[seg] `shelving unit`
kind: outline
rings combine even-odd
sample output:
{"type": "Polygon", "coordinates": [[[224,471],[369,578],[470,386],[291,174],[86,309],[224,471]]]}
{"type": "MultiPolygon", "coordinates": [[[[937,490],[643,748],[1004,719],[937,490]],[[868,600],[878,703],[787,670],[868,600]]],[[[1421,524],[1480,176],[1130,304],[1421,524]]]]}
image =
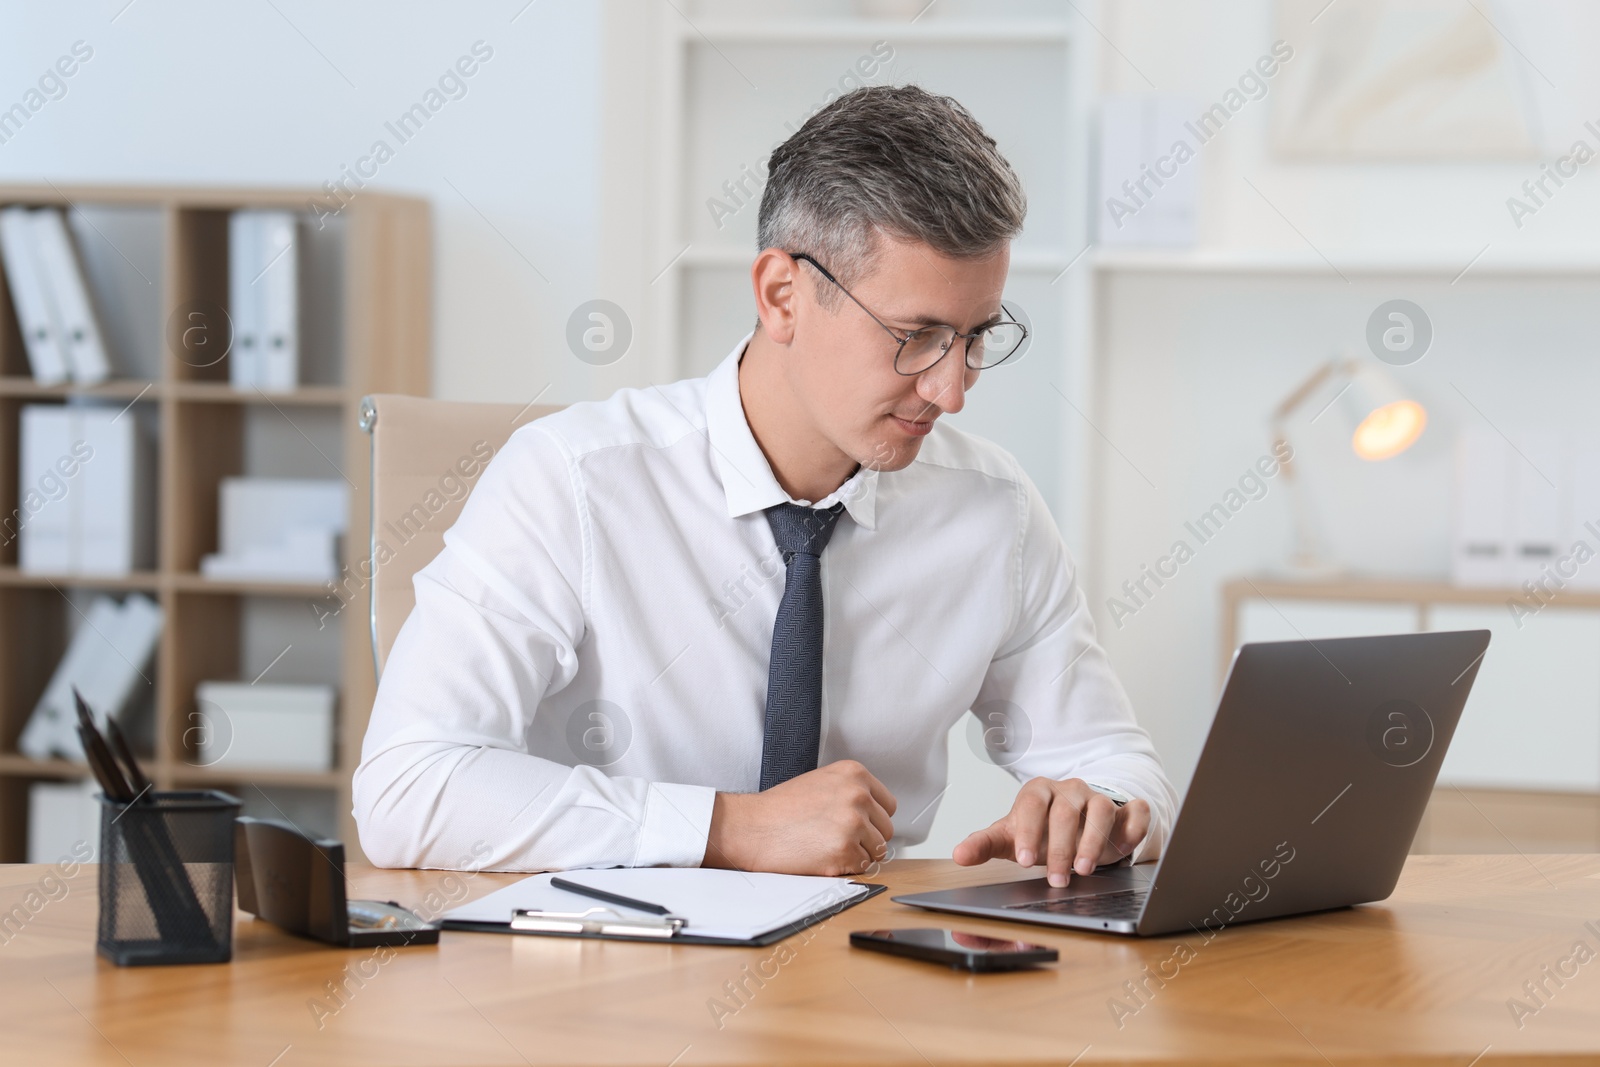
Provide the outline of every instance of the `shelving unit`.
{"type": "MultiPolygon", "coordinates": [[[[760,188],[744,176],[761,174],[773,147],[852,82],[880,85],[913,82],[956,98],[977,117],[1021,176],[1030,198],[1027,231],[1012,249],[1006,299],[1029,318],[1034,338],[1025,357],[985,378],[953,425],[998,442],[1023,459],[1071,540],[1081,536],[1088,428],[1067,403],[1087,404],[1088,270],[1070,270],[1086,243],[1087,196],[1093,39],[1086,41],[1071,12],[1022,0],[948,0],[919,13],[876,2],[829,5],[693,0],[678,13],[667,7],[653,37],[657,89],[653,119],[652,239],[644,254],[653,274],[644,290],[653,334],[662,340],[653,373],[665,379],[706,373],[755,321],[748,274],[755,250],[760,188]],[[746,183],[732,216],[712,216],[707,198],[727,199],[724,181],[746,183]],[[1029,85],[1028,108],[1018,110],[1010,84],[1029,85]]],[[[1017,789],[1014,780],[974,757],[963,737],[951,746],[953,785],[928,840],[912,855],[947,855],[950,842],[1003,813],[1017,789]]]]}
{"type": "Polygon", "coordinates": [[[1026,184],[1030,204],[1027,230],[1012,251],[1007,300],[1031,321],[1034,339],[1025,358],[987,380],[954,424],[1000,443],[1022,457],[1070,537],[1081,537],[1078,500],[1088,480],[1086,428],[1061,399],[1061,394],[1087,405],[1088,271],[1070,271],[1087,242],[1086,170],[1093,85],[1087,50],[1071,19],[1050,7],[1024,1],[940,4],[924,14],[869,2],[823,7],[784,3],[738,4],[699,0],[657,25],[653,241],[646,259],[663,267],[648,285],[649,317],[662,341],[658,374],[667,378],[707,373],[754,320],[748,273],[754,253],[760,184],[752,182],[777,144],[845,87],[910,82],[956,97],[983,122],[1026,184]],[[1031,109],[1019,113],[994,76],[999,70],[1029,82],[1031,109]],[[710,198],[739,204],[731,216],[712,216],[710,198]],[[741,183],[742,195],[731,199],[724,180],[741,183]]]}
{"type": "Polygon", "coordinates": [[[219,787],[238,794],[248,810],[290,816],[272,790],[307,790],[302,802],[329,815],[320,831],[336,833],[357,856],[349,787],[375,690],[363,596],[333,596],[320,584],[210,580],[199,572],[200,558],[218,547],[218,486],[224,477],[246,474],[344,479],[350,508],[341,564],[356,577],[369,523],[366,442],[356,425],[359,400],[370,392],[428,393],[431,337],[431,230],[429,205],[420,199],[363,191],[335,215],[313,222],[310,205],[328,202],[321,189],[0,186],[0,205],[56,206],[67,210],[104,323],[117,377],[98,386],[40,385],[32,380],[8,290],[0,275],[0,515],[18,507],[18,426],[24,404],[95,400],[129,408],[156,437],[156,557],[151,570],[116,576],[26,573],[18,569],[16,540],[0,546],[0,862],[22,861],[26,852],[28,785],[35,781],[83,778],[87,768],[65,761],[34,761],[17,753],[17,739],[62,653],[85,594],[143,592],[161,603],[165,624],[142,703],[149,709],[149,729],[134,740],[158,788],[219,787]],[[188,359],[169,324],[199,303],[211,313],[224,311],[228,300],[227,213],[245,207],[303,212],[307,260],[301,281],[302,386],[283,394],[233,389],[226,362],[188,359]],[[201,766],[194,744],[195,685],[204,680],[258,679],[334,683],[338,691],[334,769],[320,774],[201,766]],[[259,648],[273,633],[301,633],[274,659],[259,648]]]}
{"type": "Polygon", "coordinates": [[[1498,253],[1475,258],[1473,250],[1462,249],[1457,255],[1378,254],[1368,251],[1349,253],[1336,249],[1327,249],[1328,259],[1309,249],[1265,249],[1222,247],[1198,247],[1178,250],[1123,247],[1097,247],[1088,261],[1101,272],[1151,272],[1238,275],[1250,274],[1331,276],[1338,280],[1335,270],[1351,276],[1396,275],[1450,279],[1461,277],[1582,277],[1600,274],[1600,259],[1593,256],[1536,257],[1498,253]]]}

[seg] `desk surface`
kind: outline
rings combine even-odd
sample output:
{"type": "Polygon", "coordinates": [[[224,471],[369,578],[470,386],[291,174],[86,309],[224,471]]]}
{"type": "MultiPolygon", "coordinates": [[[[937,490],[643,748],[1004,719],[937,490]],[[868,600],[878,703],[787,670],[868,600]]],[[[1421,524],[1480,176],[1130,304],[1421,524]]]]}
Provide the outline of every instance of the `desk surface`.
{"type": "MultiPolygon", "coordinates": [[[[1597,1062],[1600,1042],[1600,856],[1411,856],[1397,892],[1383,904],[1229,929],[1208,943],[1195,936],[1139,940],[935,915],[892,904],[886,894],[778,945],[751,950],[445,932],[439,945],[393,951],[324,949],[241,915],[231,965],[118,969],[93,954],[96,868],[80,868],[65,890],[40,884],[51,867],[0,866],[0,922],[17,905],[28,921],[0,930],[0,1044],[9,1063],[122,1065],[497,1064],[588,1063],[670,1065],[765,1063],[916,1065],[952,1062],[1105,1063],[1430,1063],[1597,1062]],[[1059,947],[1061,962],[1033,973],[971,975],[848,947],[850,929],[945,924],[1059,947]],[[1142,979],[1146,965],[1173,977],[1135,1000],[1123,983],[1142,979]],[[1550,995],[1530,998],[1523,982],[1543,983],[1550,995]]],[[[352,896],[397,899],[433,913],[493,890],[518,876],[362,869],[352,873],[352,896]]],[[[1007,862],[966,870],[944,861],[898,861],[884,869],[894,893],[1021,877],[1007,862]]]]}

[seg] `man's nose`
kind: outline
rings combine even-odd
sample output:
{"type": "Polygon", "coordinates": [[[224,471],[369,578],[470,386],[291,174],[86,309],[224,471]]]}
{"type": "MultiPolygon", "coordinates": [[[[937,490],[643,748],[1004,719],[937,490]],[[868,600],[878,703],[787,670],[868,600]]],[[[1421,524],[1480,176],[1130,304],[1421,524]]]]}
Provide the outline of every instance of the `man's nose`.
{"type": "Polygon", "coordinates": [[[964,406],[964,395],[967,387],[965,359],[964,339],[957,338],[953,345],[938,362],[918,376],[917,391],[920,398],[947,413],[954,414],[960,412],[964,406]]]}

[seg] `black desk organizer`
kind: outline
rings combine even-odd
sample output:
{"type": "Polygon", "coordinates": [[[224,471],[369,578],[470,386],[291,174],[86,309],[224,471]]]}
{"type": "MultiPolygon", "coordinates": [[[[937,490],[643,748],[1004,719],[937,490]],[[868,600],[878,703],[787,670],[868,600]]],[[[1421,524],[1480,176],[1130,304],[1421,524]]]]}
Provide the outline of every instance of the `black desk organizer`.
{"type": "Polygon", "coordinates": [[[101,797],[98,953],[119,966],[225,962],[231,959],[233,918],[234,822],[241,805],[236,798],[218,791],[149,792],[131,805],[101,797]]]}

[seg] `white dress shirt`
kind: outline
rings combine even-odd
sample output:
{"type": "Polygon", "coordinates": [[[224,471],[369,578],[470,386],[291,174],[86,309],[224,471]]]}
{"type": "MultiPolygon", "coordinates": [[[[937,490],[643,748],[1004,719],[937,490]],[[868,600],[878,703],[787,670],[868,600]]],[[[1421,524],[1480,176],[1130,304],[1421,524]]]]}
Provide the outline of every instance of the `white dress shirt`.
{"type": "MultiPolygon", "coordinates": [[[[515,869],[701,864],[716,793],[758,790],[770,643],[786,573],[763,510],[788,500],[743,416],[736,372],[748,335],[710,375],[575,405],[517,430],[488,466],[436,558],[415,575],[416,604],[388,655],[354,781],[354,811],[366,855],[380,866],[515,869]]],[[[1175,816],[1174,793],[1100,646],[1068,552],[1040,495],[1008,452],[939,421],[905,470],[882,473],[862,468],[828,499],[801,504],[846,507],[821,558],[825,619],[819,764],[857,759],[896,796],[894,847],[923,841],[947,784],[947,734],[974,707],[997,745],[996,759],[1019,779],[1080,777],[1150,802],[1153,826],[1134,858],[1158,851],[1175,816]]]]}

